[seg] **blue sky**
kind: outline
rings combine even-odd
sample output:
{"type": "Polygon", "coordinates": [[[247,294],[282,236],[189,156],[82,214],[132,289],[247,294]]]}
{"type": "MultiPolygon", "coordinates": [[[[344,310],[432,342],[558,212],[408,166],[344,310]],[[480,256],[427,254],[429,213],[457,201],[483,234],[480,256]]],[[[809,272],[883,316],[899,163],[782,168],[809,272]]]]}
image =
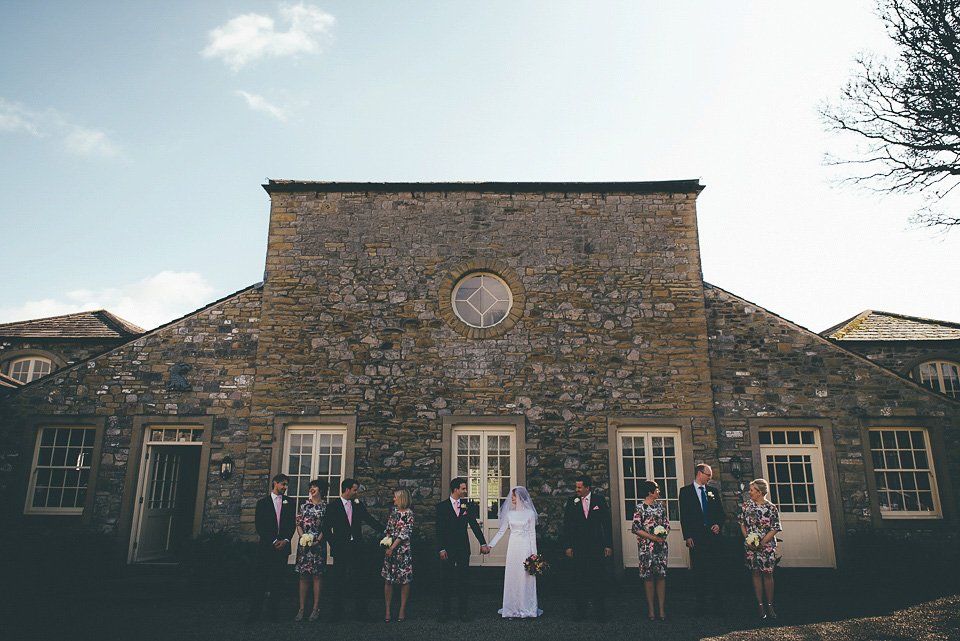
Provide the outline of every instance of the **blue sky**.
{"type": "Polygon", "coordinates": [[[695,2],[300,2],[58,2],[11,0],[0,23],[0,213],[6,269],[0,323],[101,307],[150,328],[261,279],[270,202],[260,186],[267,178],[352,181],[551,180],[558,181],[700,179],[707,187],[697,203],[705,279],[818,332],[867,308],[959,321],[960,303],[952,279],[960,237],[909,228],[906,220],[918,201],[835,187],[836,170],[823,165],[823,154],[848,149],[851,143],[823,131],[816,107],[839,93],[858,51],[888,46],[870,2],[746,3],[695,2]]]}

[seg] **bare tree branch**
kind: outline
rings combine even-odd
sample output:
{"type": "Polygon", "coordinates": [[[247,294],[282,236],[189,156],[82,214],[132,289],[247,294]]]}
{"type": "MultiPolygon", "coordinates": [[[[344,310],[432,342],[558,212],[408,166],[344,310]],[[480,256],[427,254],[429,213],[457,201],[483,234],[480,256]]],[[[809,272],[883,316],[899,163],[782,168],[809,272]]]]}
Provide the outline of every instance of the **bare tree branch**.
{"type": "Polygon", "coordinates": [[[948,205],[944,200],[960,182],[960,0],[878,0],[878,13],[899,53],[893,61],[867,55],[858,56],[853,77],[841,91],[839,101],[822,107],[821,114],[829,128],[860,140],[864,145],[858,158],[830,158],[825,162],[860,167],[863,171],[844,181],[881,192],[922,193],[929,203],[914,215],[914,222],[922,226],[960,226],[960,213],[944,211],[948,205]]]}

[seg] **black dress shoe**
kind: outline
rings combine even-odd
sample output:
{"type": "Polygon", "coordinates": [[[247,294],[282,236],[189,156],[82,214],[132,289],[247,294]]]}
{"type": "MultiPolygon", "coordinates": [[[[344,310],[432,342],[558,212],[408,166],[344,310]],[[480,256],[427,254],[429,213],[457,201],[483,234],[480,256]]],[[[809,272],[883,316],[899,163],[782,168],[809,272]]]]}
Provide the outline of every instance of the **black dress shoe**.
{"type": "Polygon", "coordinates": [[[438,621],[442,623],[445,622],[449,621],[449,614],[445,613],[441,613],[438,618],[438,621]]]}

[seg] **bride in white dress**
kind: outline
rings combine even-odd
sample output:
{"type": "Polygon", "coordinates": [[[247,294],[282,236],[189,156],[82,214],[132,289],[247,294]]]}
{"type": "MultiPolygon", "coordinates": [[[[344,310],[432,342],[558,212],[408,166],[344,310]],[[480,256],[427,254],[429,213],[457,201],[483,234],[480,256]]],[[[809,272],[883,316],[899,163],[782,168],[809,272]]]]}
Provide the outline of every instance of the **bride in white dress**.
{"type": "Polygon", "coordinates": [[[537,552],[536,535],[537,512],[525,487],[518,486],[511,489],[510,495],[502,504],[499,515],[500,523],[499,530],[489,545],[491,549],[498,544],[509,527],[510,533],[507,546],[502,609],[497,612],[505,618],[534,618],[542,615],[542,610],[538,609],[536,586],[536,577],[527,573],[524,567],[524,560],[537,552]]]}

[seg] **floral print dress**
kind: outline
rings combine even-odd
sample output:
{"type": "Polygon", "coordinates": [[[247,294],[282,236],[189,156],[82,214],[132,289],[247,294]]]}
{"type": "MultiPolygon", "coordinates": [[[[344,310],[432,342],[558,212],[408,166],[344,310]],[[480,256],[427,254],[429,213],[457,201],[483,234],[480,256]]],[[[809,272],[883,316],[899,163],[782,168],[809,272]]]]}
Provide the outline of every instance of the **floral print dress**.
{"type": "Polygon", "coordinates": [[[409,584],[412,580],[412,568],[411,539],[414,523],[414,516],[411,510],[400,511],[393,507],[386,528],[384,535],[400,541],[391,556],[384,555],[384,563],[381,575],[389,584],[409,584]]]}
{"type": "MultiPolygon", "coordinates": [[[[639,573],[641,578],[648,578],[655,575],[660,576],[665,576],[667,567],[668,543],[659,544],[638,534],[641,530],[652,535],[654,530],[658,526],[663,526],[669,534],[670,526],[665,506],[660,500],[649,506],[641,500],[637,505],[632,528],[632,532],[637,535],[639,562],[639,573]]],[[[666,538],[666,534],[662,538],[666,538]]]]}
{"type": "MultiPolygon", "coordinates": [[[[762,539],[771,531],[782,532],[778,508],[768,501],[761,504],[748,500],[741,506],[740,521],[745,527],[748,534],[755,533],[762,539]]],[[[744,541],[745,557],[745,565],[748,569],[772,573],[777,561],[776,544],[776,535],[767,543],[762,545],[758,548],[753,548],[744,541]]]]}
{"type": "MultiPolygon", "coordinates": [[[[295,571],[301,574],[320,575],[324,573],[326,565],[326,542],[318,542],[311,546],[298,545],[295,571]]],[[[296,518],[296,525],[300,527],[304,534],[312,533],[317,541],[321,535],[326,506],[323,502],[316,505],[310,500],[306,500],[299,508],[296,518]]]]}

